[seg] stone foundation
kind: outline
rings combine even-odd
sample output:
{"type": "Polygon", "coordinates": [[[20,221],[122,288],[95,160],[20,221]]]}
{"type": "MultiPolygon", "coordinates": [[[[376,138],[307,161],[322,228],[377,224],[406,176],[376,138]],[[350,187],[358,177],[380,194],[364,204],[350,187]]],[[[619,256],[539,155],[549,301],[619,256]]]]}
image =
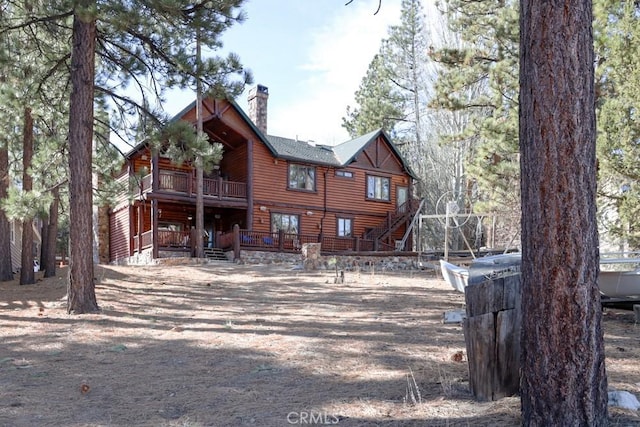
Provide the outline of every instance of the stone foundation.
{"type": "MultiPolygon", "coordinates": [[[[307,264],[317,270],[335,270],[373,272],[416,270],[420,270],[417,255],[393,255],[385,254],[377,255],[373,254],[361,255],[324,255],[316,254],[310,264],[308,259],[307,264]]],[[[292,267],[305,268],[302,253],[290,253],[267,251],[253,251],[241,250],[239,260],[234,261],[239,264],[265,264],[288,265],[292,267]]],[[[177,265],[217,263],[221,262],[201,258],[179,257],[177,252],[167,252],[174,256],[155,259],[151,259],[151,250],[145,250],[139,255],[135,255],[124,260],[117,261],[117,265],[148,265],[152,264],[177,265]]],[[[226,253],[232,262],[233,251],[226,253]]]]}
{"type": "MultiPolygon", "coordinates": [[[[316,270],[329,270],[364,271],[376,271],[380,272],[387,271],[420,270],[417,255],[405,255],[389,256],[387,253],[382,255],[319,255],[317,259],[312,260],[316,270]]],[[[306,267],[301,254],[260,251],[246,251],[242,250],[241,253],[239,263],[246,264],[288,264],[292,266],[297,266],[306,267]]]]}

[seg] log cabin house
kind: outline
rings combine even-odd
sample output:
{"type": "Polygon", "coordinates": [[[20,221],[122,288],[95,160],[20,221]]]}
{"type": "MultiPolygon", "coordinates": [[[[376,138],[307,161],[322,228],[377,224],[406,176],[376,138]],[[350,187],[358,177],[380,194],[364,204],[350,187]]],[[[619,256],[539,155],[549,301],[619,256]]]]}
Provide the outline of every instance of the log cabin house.
{"type": "MultiPolygon", "coordinates": [[[[210,140],[221,143],[224,148],[222,160],[204,180],[204,251],[209,255],[239,247],[250,250],[299,251],[303,243],[320,242],[323,253],[399,250],[410,248],[411,240],[403,237],[418,208],[412,194],[415,176],[386,133],[378,130],[336,146],[312,145],[303,141],[268,135],[266,118],[268,88],[259,84],[249,92],[249,117],[233,100],[207,99],[203,101],[203,127],[210,140]],[[404,247],[397,247],[397,241],[404,241],[404,247]]],[[[195,191],[195,169],[189,164],[179,165],[142,142],[128,153],[119,180],[131,181],[134,176],[140,177],[132,198],[124,194],[109,211],[108,231],[109,261],[115,262],[132,257],[157,258],[175,256],[194,256],[192,233],[195,227],[196,196],[195,191]]],[[[177,115],[178,119],[196,123],[195,101],[177,115]]]]}

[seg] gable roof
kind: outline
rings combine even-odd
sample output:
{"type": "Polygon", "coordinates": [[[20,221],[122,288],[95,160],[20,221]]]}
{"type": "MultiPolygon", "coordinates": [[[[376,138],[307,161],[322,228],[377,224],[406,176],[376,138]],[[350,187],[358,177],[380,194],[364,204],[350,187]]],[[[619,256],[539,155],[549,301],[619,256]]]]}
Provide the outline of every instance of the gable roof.
{"type": "Polygon", "coordinates": [[[289,160],[310,163],[322,164],[337,167],[346,167],[366,148],[369,143],[381,136],[387,141],[390,147],[401,163],[403,167],[412,178],[416,179],[416,175],[411,169],[397,148],[382,129],[378,129],[359,137],[345,142],[335,146],[318,145],[314,146],[306,142],[292,139],[269,135],[266,136],[271,145],[274,156],[289,160]]]}
{"type": "MultiPolygon", "coordinates": [[[[386,133],[381,129],[377,129],[359,137],[334,146],[320,145],[312,145],[304,141],[271,135],[265,135],[253,122],[239,105],[232,99],[226,99],[275,157],[294,161],[338,167],[347,167],[368,144],[380,136],[384,138],[406,171],[412,178],[417,179],[417,175],[413,172],[402,155],[386,133]]],[[[195,100],[173,117],[169,122],[177,121],[197,105],[195,100]]],[[[142,147],[146,141],[143,141],[131,149],[128,156],[142,147]]]]}
{"type": "Polygon", "coordinates": [[[380,134],[384,135],[389,143],[390,139],[386,135],[382,129],[378,129],[359,137],[333,147],[335,153],[341,164],[346,165],[352,161],[371,141],[377,138],[380,134]]]}
{"type": "MultiPolygon", "coordinates": [[[[258,137],[262,143],[264,143],[271,151],[275,153],[274,149],[271,145],[269,141],[261,131],[257,127],[244,111],[237,103],[234,99],[228,98],[226,100],[234,109],[258,137]]],[[[197,99],[189,104],[168,120],[168,123],[173,123],[178,121],[190,111],[196,108],[197,99]]],[[[139,142],[130,149],[125,155],[127,157],[131,155],[147,145],[147,140],[146,138],[139,142]]]]}

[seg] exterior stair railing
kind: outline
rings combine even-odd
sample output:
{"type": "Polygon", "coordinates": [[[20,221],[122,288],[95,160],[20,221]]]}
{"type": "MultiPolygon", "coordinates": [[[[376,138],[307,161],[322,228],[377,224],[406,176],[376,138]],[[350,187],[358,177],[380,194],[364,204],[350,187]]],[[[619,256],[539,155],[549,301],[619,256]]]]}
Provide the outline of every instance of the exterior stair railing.
{"type": "Polygon", "coordinates": [[[406,222],[410,218],[422,207],[422,201],[411,199],[398,207],[395,212],[391,213],[381,224],[365,233],[364,239],[380,241],[385,239],[391,235],[401,224],[406,222]]]}

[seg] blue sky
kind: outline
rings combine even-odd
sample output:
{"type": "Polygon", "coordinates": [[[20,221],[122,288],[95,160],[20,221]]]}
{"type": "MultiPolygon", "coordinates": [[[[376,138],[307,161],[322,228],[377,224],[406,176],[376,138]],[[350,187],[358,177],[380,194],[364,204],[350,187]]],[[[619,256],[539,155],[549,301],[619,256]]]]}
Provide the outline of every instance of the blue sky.
{"type": "MultiPolygon", "coordinates": [[[[354,105],[353,98],[372,58],[379,49],[381,40],[386,37],[388,27],[400,23],[400,0],[383,0],[381,10],[375,15],[379,0],[355,0],[346,7],[346,0],[247,0],[243,7],[247,14],[247,20],[242,24],[234,26],[223,35],[224,50],[237,53],[246,67],[252,70],[255,84],[263,84],[269,88],[268,112],[268,134],[332,145],[346,141],[350,138],[341,125],[347,105],[354,105]]],[[[171,95],[165,108],[171,115],[176,113],[196,98],[192,91],[171,95]]],[[[236,101],[247,112],[246,100],[248,89],[236,101]]]]}

